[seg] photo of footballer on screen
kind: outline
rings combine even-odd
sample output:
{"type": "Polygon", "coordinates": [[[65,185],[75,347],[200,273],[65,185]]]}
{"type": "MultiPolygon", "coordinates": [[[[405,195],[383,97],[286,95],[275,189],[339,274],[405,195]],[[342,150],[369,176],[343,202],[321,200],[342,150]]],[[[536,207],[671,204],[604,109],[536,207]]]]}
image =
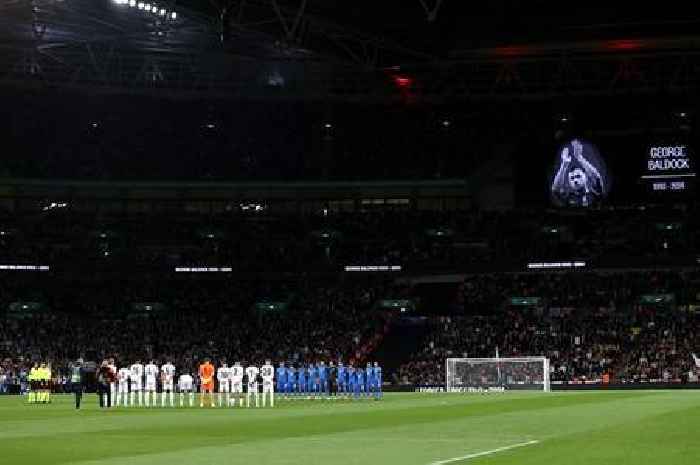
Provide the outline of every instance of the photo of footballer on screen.
{"type": "Polygon", "coordinates": [[[551,185],[551,194],[552,200],[556,205],[566,207],[587,207],[599,204],[607,194],[609,190],[609,182],[605,165],[597,149],[593,144],[577,139],[573,139],[561,148],[556,170],[551,185]]]}

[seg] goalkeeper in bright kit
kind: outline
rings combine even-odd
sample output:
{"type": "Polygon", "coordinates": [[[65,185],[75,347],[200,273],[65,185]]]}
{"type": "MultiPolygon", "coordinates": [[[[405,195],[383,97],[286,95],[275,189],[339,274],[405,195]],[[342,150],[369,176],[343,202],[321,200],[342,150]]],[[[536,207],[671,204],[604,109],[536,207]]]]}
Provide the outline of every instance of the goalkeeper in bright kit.
{"type": "Polygon", "coordinates": [[[200,385],[200,407],[204,407],[204,401],[205,397],[208,397],[211,407],[215,407],[213,395],[214,387],[214,379],[215,369],[209,358],[206,358],[204,363],[200,365],[199,369],[200,385]]]}

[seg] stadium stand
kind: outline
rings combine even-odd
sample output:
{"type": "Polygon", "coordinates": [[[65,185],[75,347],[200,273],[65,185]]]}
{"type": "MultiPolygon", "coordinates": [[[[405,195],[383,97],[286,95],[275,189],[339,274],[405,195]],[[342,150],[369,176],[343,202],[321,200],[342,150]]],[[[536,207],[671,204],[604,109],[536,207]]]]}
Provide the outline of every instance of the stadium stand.
{"type": "Polygon", "coordinates": [[[401,289],[383,281],[342,283],[299,280],[293,283],[278,283],[273,289],[269,283],[249,282],[232,283],[228,280],[186,277],[176,280],[144,280],[144,275],[137,280],[113,282],[111,286],[102,280],[75,282],[82,291],[62,296],[58,289],[70,283],[55,280],[19,279],[13,283],[5,282],[2,288],[2,305],[7,309],[30,284],[48,298],[39,309],[31,303],[4,317],[0,326],[0,353],[8,384],[17,384],[21,372],[35,360],[49,360],[58,368],[57,376],[65,376],[65,367],[80,354],[92,354],[96,357],[113,357],[122,362],[143,358],[170,359],[181,369],[191,369],[205,356],[256,363],[270,357],[295,363],[323,360],[363,361],[382,336],[391,315],[375,307],[376,297],[403,293],[401,289]],[[278,303],[283,300],[289,302],[280,309],[278,303]]]}
{"type": "Polygon", "coordinates": [[[545,355],[551,359],[552,380],[569,382],[602,381],[604,373],[614,380],[625,382],[687,382],[693,375],[695,364],[691,355],[700,343],[697,336],[698,318],[695,312],[699,276],[696,271],[617,271],[602,274],[592,273],[514,275],[510,274],[469,276],[463,286],[469,316],[443,316],[433,318],[425,346],[400,368],[396,377],[397,382],[415,384],[440,384],[445,378],[443,361],[448,357],[494,357],[497,346],[502,356],[545,355]],[[526,301],[527,297],[537,299],[536,303],[526,301]],[[665,296],[673,296],[672,302],[665,296]]]}

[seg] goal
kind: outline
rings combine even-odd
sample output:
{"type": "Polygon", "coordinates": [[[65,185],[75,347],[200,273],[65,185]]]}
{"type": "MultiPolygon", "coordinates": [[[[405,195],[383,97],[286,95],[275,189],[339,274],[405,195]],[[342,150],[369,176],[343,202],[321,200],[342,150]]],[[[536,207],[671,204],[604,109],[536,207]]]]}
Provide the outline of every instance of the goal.
{"type": "Polygon", "coordinates": [[[545,357],[516,357],[512,358],[447,358],[446,363],[446,392],[472,392],[476,391],[512,389],[523,390],[542,390],[546,392],[550,392],[550,382],[549,359],[545,357]]]}

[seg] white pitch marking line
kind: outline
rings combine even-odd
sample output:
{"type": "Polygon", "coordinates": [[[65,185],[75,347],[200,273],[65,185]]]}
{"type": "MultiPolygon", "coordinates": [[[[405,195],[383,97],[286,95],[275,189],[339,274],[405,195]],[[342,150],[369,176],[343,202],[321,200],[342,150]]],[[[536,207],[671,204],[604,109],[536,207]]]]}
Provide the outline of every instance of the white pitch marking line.
{"type": "Polygon", "coordinates": [[[666,179],[684,177],[696,177],[696,173],[686,173],[682,174],[676,174],[654,175],[644,175],[640,177],[643,179],[666,179]]]}
{"type": "Polygon", "coordinates": [[[524,442],[502,447],[496,449],[475,453],[470,454],[458,457],[433,462],[429,465],[443,465],[455,462],[469,460],[471,459],[490,455],[509,450],[523,447],[539,443],[541,441],[535,440],[524,442]]]}

